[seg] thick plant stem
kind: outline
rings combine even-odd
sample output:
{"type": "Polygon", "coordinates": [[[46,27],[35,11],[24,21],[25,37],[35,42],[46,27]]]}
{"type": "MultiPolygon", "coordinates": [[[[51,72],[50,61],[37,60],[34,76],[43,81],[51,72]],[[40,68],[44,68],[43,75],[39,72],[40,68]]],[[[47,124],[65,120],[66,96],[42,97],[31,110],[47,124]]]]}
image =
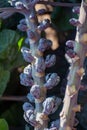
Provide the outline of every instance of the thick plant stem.
{"type": "MultiPolygon", "coordinates": [[[[44,84],[45,75],[44,71],[43,73],[38,73],[36,72],[35,63],[37,62],[38,58],[43,57],[43,53],[39,53],[38,48],[37,50],[38,46],[39,43],[38,43],[41,37],[40,34],[41,36],[41,34],[37,32],[36,28],[37,28],[37,19],[35,19],[36,22],[34,23],[31,22],[28,16],[26,16],[26,21],[27,25],[30,29],[30,30],[34,32],[36,36],[37,36],[35,41],[31,40],[29,40],[30,44],[30,48],[32,55],[33,56],[34,56],[36,61],[33,63],[32,64],[32,76],[34,80],[34,84],[36,84],[40,86],[43,92],[41,96],[41,99],[39,100],[35,99],[35,105],[36,119],[37,120],[40,122],[41,126],[39,127],[35,127],[34,130],[44,130],[42,129],[47,128],[48,122],[48,118],[46,121],[41,119],[40,116],[42,112],[43,108],[42,105],[44,98],[45,100],[46,92],[46,88],[45,90],[43,86],[44,84]]],[[[34,8],[33,11],[34,13],[34,8]]]]}
{"type": "MultiPolygon", "coordinates": [[[[77,104],[78,90],[79,92],[80,87],[80,83],[81,75],[78,74],[80,73],[78,73],[83,66],[83,62],[87,52],[87,38],[85,40],[84,35],[85,34],[87,33],[87,5],[85,1],[82,1],[80,11],[79,20],[81,24],[81,25],[77,27],[77,31],[75,41],[76,41],[75,43],[74,50],[77,54],[78,56],[78,60],[72,62],[70,69],[70,71],[68,77],[68,83],[67,83],[65,95],[64,100],[64,104],[62,110],[60,114],[60,126],[59,130],[73,130],[75,125],[75,118],[76,112],[79,112],[80,110],[80,105],[77,104]]],[[[87,37],[87,35],[85,36],[87,37]]]]}

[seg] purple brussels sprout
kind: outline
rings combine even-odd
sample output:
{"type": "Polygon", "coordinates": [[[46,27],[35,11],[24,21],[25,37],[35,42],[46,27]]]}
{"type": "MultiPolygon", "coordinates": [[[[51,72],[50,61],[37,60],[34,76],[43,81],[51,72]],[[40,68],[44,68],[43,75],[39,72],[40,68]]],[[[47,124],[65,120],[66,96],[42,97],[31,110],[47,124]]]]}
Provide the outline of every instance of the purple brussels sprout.
{"type": "Polygon", "coordinates": [[[33,63],[31,62],[35,61],[35,59],[32,55],[30,51],[31,50],[26,47],[22,47],[21,50],[21,51],[26,62],[33,63]]]}
{"type": "Polygon", "coordinates": [[[73,63],[75,63],[79,58],[79,57],[76,52],[72,49],[70,49],[66,51],[65,57],[70,64],[73,63]]]}
{"type": "Polygon", "coordinates": [[[23,107],[23,109],[25,112],[30,109],[30,110],[34,110],[34,108],[30,103],[26,102],[25,102],[22,107],[23,107]]]}
{"type": "Polygon", "coordinates": [[[60,77],[56,74],[58,73],[51,73],[53,74],[49,73],[46,77],[46,84],[45,82],[44,87],[48,88],[46,89],[51,89],[52,88],[58,84],[60,80],[60,77]]]}
{"type": "Polygon", "coordinates": [[[46,67],[45,65],[45,61],[44,61],[43,57],[40,57],[36,60],[35,65],[36,71],[39,73],[43,73],[46,67]]]}
{"type": "Polygon", "coordinates": [[[35,101],[35,100],[34,96],[30,93],[27,94],[27,98],[30,102],[34,103],[35,101]]]}
{"type": "Polygon", "coordinates": [[[27,31],[28,28],[26,23],[25,19],[21,19],[19,23],[21,23],[16,27],[20,30],[23,31],[27,31]]]}
{"type": "Polygon", "coordinates": [[[17,25],[17,27],[19,30],[24,32],[25,30],[26,32],[28,28],[27,25],[22,24],[18,24],[20,25],[17,25]]]}
{"type": "Polygon", "coordinates": [[[43,52],[51,47],[52,43],[51,41],[44,38],[41,38],[39,42],[38,49],[39,51],[43,52]]]}
{"type": "Polygon", "coordinates": [[[74,8],[73,6],[72,12],[78,14],[80,13],[80,6],[75,6],[74,8]]]}
{"type": "Polygon", "coordinates": [[[23,73],[27,75],[27,76],[31,78],[32,76],[32,67],[33,66],[29,65],[25,67],[23,71],[23,73]]]}
{"type": "Polygon", "coordinates": [[[40,99],[41,95],[41,93],[40,86],[38,85],[33,85],[30,90],[30,93],[35,97],[33,98],[40,99]]]}
{"type": "Polygon", "coordinates": [[[39,121],[36,121],[35,116],[34,110],[30,109],[25,112],[24,113],[24,118],[26,121],[28,123],[34,127],[38,127],[36,126],[40,125],[39,121]]]}
{"type": "Polygon", "coordinates": [[[23,85],[29,87],[27,86],[31,86],[35,83],[34,82],[32,78],[28,78],[30,77],[26,75],[28,74],[21,73],[20,76],[20,83],[23,85]]]}
{"type": "Polygon", "coordinates": [[[38,30],[43,31],[47,28],[50,27],[50,20],[48,19],[46,19],[42,21],[38,27],[38,30]]]}
{"type": "Polygon", "coordinates": [[[44,9],[39,9],[37,12],[38,15],[42,15],[46,13],[47,11],[44,9]]]}
{"type": "Polygon", "coordinates": [[[47,115],[51,114],[52,112],[52,110],[54,106],[54,101],[53,97],[50,97],[46,98],[46,99],[43,103],[43,113],[47,115]]]}
{"type": "Polygon", "coordinates": [[[51,114],[55,112],[59,106],[61,102],[61,99],[57,97],[53,96],[54,97],[50,97],[46,98],[46,99],[43,103],[43,113],[47,115],[51,114]]]}
{"type": "Polygon", "coordinates": [[[62,102],[61,98],[53,96],[54,100],[54,106],[52,110],[52,113],[54,113],[57,109],[61,103],[62,102]]]}
{"type": "Polygon", "coordinates": [[[74,47],[75,41],[71,40],[69,40],[66,42],[66,46],[71,49],[75,48],[74,47]]]}
{"type": "Polygon", "coordinates": [[[66,53],[70,58],[74,58],[76,56],[76,52],[73,51],[75,50],[70,49],[66,51],[66,53]]]}
{"type": "Polygon", "coordinates": [[[53,66],[56,62],[56,56],[54,55],[47,55],[46,58],[45,63],[47,68],[53,66]]]}
{"type": "Polygon", "coordinates": [[[23,2],[19,1],[17,2],[15,2],[15,7],[18,9],[24,9],[25,8],[23,2]]]}
{"type": "Polygon", "coordinates": [[[74,26],[81,26],[81,24],[79,20],[74,18],[72,18],[69,20],[70,24],[72,24],[74,26]]]}
{"type": "Polygon", "coordinates": [[[15,2],[16,4],[17,0],[10,0],[7,2],[9,2],[11,6],[15,6],[15,2]]]}
{"type": "Polygon", "coordinates": [[[21,19],[19,22],[20,24],[27,25],[26,23],[26,19],[21,19]]]}

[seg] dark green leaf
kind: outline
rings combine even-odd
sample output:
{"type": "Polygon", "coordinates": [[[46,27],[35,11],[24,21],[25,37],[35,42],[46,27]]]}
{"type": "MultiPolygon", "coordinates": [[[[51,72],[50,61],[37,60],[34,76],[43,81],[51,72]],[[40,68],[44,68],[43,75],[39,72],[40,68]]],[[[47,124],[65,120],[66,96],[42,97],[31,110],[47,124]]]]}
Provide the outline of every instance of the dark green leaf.
{"type": "MultiPolygon", "coordinates": [[[[15,126],[13,125],[17,126],[21,124],[24,125],[22,124],[24,120],[23,117],[22,103],[15,103],[17,104],[13,104],[10,108],[9,106],[9,110],[8,108],[4,113],[3,112],[0,116],[2,119],[4,117],[7,121],[10,127],[11,126],[15,126]]],[[[0,128],[0,130],[1,130],[1,129],[0,128]]]]}
{"type": "Polygon", "coordinates": [[[4,92],[6,88],[6,86],[10,78],[10,72],[6,70],[4,70],[4,69],[1,65],[0,68],[0,95],[1,97],[4,92]]]}
{"type": "Polygon", "coordinates": [[[10,58],[11,53],[13,53],[12,47],[14,47],[12,46],[16,44],[17,46],[17,41],[18,41],[20,37],[16,32],[17,31],[9,30],[5,30],[7,29],[1,31],[3,32],[0,32],[0,59],[10,58]]]}
{"type": "Polygon", "coordinates": [[[24,40],[23,36],[21,39],[21,37],[16,31],[10,30],[5,29],[4,31],[3,29],[1,33],[0,31],[0,61],[3,65],[5,69],[10,70],[19,66],[23,64],[24,61],[20,51],[20,49],[24,40]]]}

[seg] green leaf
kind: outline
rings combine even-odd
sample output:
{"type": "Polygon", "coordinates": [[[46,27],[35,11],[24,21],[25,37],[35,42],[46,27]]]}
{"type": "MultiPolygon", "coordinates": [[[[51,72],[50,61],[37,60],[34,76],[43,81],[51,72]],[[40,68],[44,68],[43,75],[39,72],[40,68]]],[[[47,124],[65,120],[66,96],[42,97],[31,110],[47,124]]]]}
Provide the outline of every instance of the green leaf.
{"type": "Polygon", "coordinates": [[[24,37],[21,37],[16,31],[5,29],[6,30],[2,30],[0,33],[0,63],[2,63],[5,69],[10,70],[20,66],[23,65],[24,61],[20,51],[22,45],[24,41],[24,37]]]}
{"type": "Polygon", "coordinates": [[[18,42],[18,49],[20,50],[22,46],[22,44],[24,40],[23,36],[18,42]]]}
{"type": "MultiPolygon", "coordinates": [[[[1,113],[0,117],[3,118],[4,117],[7,121],[10,127],[11,126],[17,126],[23,123],[24,119],[23,118],[23,114],[22,103],[14,103],[16,104],[12,104],[9,108],[10,109],[6,109],[6,111],[2,113],[1,113]]],[[[0,130],[1,130],[1,129],[0,128],[0,130]]]]}
{"type": "Polygon", "coordinates": [[[7,67],[10,71],[11,70],[15,68],[17,68],[23,65],[26,65],[26,62],[25,62],[21,53],[17,53],[19,54],[16,54],[16,56],[14,60],[10,62],[10,65],[9,63],[7,67]]]}
{"type": "MultiPolygon", "coordinates": [[[[3,59],[8,58],[12,55],[10,54],[13,53],[12,47],[16,45],[15,44],[17,45],[17,41],[18,41],[20,37],[17,33],[16,31],[10,30],[5,30],[7,29],[3,30],[0,32],[0,59],[3,59]]],[[[13,47],[13,49],[14,49],[14,48],[13,47]]]]}
{"type": "Polygon", "coordinates": [[[5,119],[0,119],[0,130],[9,130],[8,125],[5,119]]]}
{"type": "Polygon", "coordinates": [[[4,92],[6,88],[8,82],[10,78],[10,72],[6,70],[4,70],[4,69],[1,65],[0,68],[0,95],[1,97],[4,92]]]}

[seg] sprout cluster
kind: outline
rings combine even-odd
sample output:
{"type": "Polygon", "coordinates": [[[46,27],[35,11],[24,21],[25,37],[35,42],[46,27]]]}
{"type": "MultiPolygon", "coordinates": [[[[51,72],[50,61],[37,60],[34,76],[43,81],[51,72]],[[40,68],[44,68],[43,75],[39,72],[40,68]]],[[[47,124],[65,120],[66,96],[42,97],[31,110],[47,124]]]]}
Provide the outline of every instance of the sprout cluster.
{"type": "MultiPolygon", "coordinates": [[[[30,102],[37,103],[37,104],[41,103],[41,106],[42,110],[41,114],[44,115],[48,116],[50,114],[54,113],[58,108],[61,102],[61,99],[57,97],[53,96],[54,97],[49,97],[45,98],[47,89],[50,89],[54,87],[55,86],[57,86],[60,81],[60,78],[57,73],[50,73],[45,76],[45,72],[46,68],[52,67],[56,62],[56,57],[53,53],[53,55],[49,54],[44,58],[44,52],[48,50],[52,46],[52,42],[50,39],[46,39],[44,36],[42,39],[41,34],[43,31],[44,33],[46,29],[52,27],[52,24],[50,18],[50,13],[48,12],[52,12],[52,8],[54,8],[50,5],[48,5],[42,4],[45,5],[41,8],[38,8],[38,10],[36,6],[38,5],[39,0],[33,0],[35,1],[29,0],[9,0],[9,3],[15,8],[10,8],[2,10],[2,11],[0,14],[1,17],[2,15],[2,19],[8,17],[2,14],[7,11],[8,15],[9,16],[16,12],[20,13],[26,17],[22,19],[17,27],[19,30],[27,33],[27,37],[25,40],[26,44],[27,42],[28,47],[23,46],[21,49],[22,54],[24,59],[27,63],[28,64],[20,75],[20,83],[25,86],[29,88],[30,88],[30,93],[28,93],[27,98],[28,98],[30,102]],[[49,17],[46,16],[46,19],[44,16],[41,20],[40,18],[39,20],[40,16],[46,14],[44,13],[48,14],[49,17]],[[46,6],[47,8],[44,7],[46,6]]],[[[23,105],[24,114],[24,118],[26,121],[26,122],[30,124],[34,127],[42,127],[42,125],[37,118],[38,111],[37,108],[33,107],[29,102],[25,102],[23,105]]],[[[50,130],[53,130],[54,128],[57,130],[58,126],[52,124],[50,130]]],[[[44,121],[44,117],[43,119],[43,123],[44,121]]]]}

